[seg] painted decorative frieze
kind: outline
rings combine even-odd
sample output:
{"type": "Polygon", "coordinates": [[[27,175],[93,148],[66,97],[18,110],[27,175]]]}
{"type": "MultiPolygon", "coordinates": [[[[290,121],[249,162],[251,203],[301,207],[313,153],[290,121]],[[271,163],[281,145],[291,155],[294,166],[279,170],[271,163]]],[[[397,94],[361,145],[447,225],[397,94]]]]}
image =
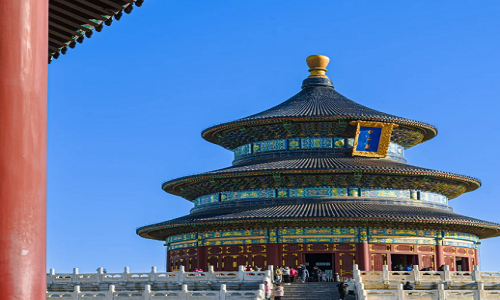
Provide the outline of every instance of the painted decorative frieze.
{"type": "MultiPolygon", "coordinates": [[[[236,159],[246,155],[271,151],[293,150],[304,149],[352,149],[354,145],[354,138],[334,137],[304,137],[298,138],[279,139],[255,142],[243,145],[232,150],[236,159]]],[[[388,153],[400,157],[404,157],[404,148],[398,144],[390,142],[388,149],[388,153]]]]}
{"type": "Polygon", "coordinates": [[[292,228],[279,228],[244,230],[208,231],[204,232],[183,234],[171,236],[167,239],[166,244],[168,250],[204,246],[220,246],[266,244],[271,243],[287,244],[300,243],[361,243],[366,242],[372,244],[402,244],[425,245],[439,245],[452,246],[468,248],[477,248],[478,237],[472,234],[457,232],[452,232],[437,230],[423,230],[380,228],[336,227],[294,227],[292,228]]]}
{"type": "Polygon", "coordinates": [[[219,202],[240,200],[257,199],[286,198],[301,198],[330,197],[357,197],[380,198],[389,198],[427,201],[447,205],[448,199],[443,195],[431,192],[402,189],[361,188],[326,187],[306,187],[302,188],[288,188],[266,189],[250,190],[226,192],[222,192],[200,196],[193,201],[196,207],[219,202]]]}

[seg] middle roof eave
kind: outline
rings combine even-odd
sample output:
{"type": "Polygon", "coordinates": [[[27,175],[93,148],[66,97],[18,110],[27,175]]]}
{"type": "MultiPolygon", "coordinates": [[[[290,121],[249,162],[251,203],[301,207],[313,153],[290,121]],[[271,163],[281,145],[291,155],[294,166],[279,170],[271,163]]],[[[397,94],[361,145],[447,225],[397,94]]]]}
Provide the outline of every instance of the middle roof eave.
{"type": "Polygon", "coordinates": [[[277,173],[286,174],[335,174],[361,172],[364,174],[380,174],[390,176],[418,176],[435,178],[446,181],[452,181],[466,186],[465,192],[472,191],[480,187],[481,183],[479,179],[473,177],[446,172],[433,170],[396,162],[384,159],[370,158],[360,158],[356,157],[350,158],[314,157],[308,158],[293,158],[241,166],[234,166],[218,170],[180,178],[165,182],[162,187],[165,191],[176,195],[180,195],[177,190],[181,186],[193,184],[199,182],[219,179],[224,178],[236,178],[277,173]]]}

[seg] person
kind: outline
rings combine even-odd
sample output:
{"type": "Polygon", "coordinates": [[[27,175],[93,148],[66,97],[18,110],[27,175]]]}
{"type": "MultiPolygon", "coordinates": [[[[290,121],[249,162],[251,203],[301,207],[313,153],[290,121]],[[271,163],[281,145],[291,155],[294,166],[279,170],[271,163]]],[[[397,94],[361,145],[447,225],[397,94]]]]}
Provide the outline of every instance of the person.
{"type": "Polygon", "coordinates": [[[275,294],[274,292],[274,300],[281,300],[284,295],[284,291],[283,287],[279,284],[276,284],[276,288],[274,290],[275,294]]]}
{"type": "Polygon", "coordinates": [[[291,269],[290,267],[290,282],[295,282],[295,277],[297,276],[298,272],[297,270],[292,267],[291,269]]]}
{"type": "Polygon", "coordinates": [[[321,271],[323,270],[320,269],[316,266],[315,265],[312,271],[313,279],[314,282],[320,282],[321,271]]]}
{"type": "Polygon", "coordinates": [[[271,289],[269,283],[268,285],[268,281],[264,281],[265,293],[265,299],[267,300],[271,298],[271,289]]]}
{"type": "Polygon", "coordinates": [[[297,266],[297,273],[298,271],[297,278],[298,282],[305,282],[305,271],[306,269],[303,264],[299,264],[301,265],[297,266]]]}
{"type": "Polygon", "coordinates": [[[280,266],[276,267],[275,274],[275,282],[279,282],[278,283],[282,282],[282,271],[280,267],[278,267],[280,266]]]}
{"type": "Polygon", "coordinates": [[[245,272],[246,271],[252,271],[252,269],[251,265],[247,265],[246,268],[245,272]]]}
{"type": "Polygon", "coordinates": [[[412,271],[413,269],[411,265],[409,264],[405,267],[405,271],[412,271]]]}
{"type": "MultiPolygon", "coordinates": [[[[204,271],[200,268],[201,269],[196,268],[196,270],[195,268],[193,272],[202,272],[204,271]]],[[[201,274],[197,274],[196,276],[203,276],[201,274]]]]}
{"type": "Polygon", "coordinates": [[[260,269],[257,265],[253,267],[253,271],[261,271],[261,267],[260,269]]]}
{"type": "Polygon", "coordinates": [[[444,267],[445,265],[444,264],[442,265],[438,268],[438,271],[444,271],[444,267]]]}
{"type": "Polygon", "coordinates": [[[305,277],[305,281],[307,281],[310,276],[308,269],[304,266],[303,265],[304,269],[305,277]]]}
{"type": "Polygon", "coordinates": [[[346,288],[348,292],[348,295],[355,295],[354,291],[355,291],[354,283],[353,279],[349,278],[350,279],[347,279],[345,283],[347,284],[347,287],[346,288]]]}
{"type": "Polygon", "coordinates": [[[290,285],[290,270],[288,266],[285,266],[283,270],[282,271],[283,281],[284,279],[285,285],[290,285]]]}
{"type": "Polygon", "coordinates": [[[345,299],[348,293],[347,286],[348,286],[347,283],[342,283],[342,282],[337,285],[338,291],[340,298],[338,299],[342,300],[346,300],[345,299]]]}
{"type": "Polygon", "coordinates": [[[327,276],[326,278],[326,274],[323,270],[321,273],[321,282],[326,282],[327,276]]]}
{"type": "Polygon", "coordinates": [[[414,290],[414,288],[410,283],[408,280],[404,286],[403,285],[403,290],[414,290]]]}

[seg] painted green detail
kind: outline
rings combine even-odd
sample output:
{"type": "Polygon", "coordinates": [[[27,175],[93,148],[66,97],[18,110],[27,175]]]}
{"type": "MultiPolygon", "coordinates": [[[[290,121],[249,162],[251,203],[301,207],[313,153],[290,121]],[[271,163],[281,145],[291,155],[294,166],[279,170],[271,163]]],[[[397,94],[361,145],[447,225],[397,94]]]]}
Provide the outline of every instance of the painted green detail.
{"type": "MultiPolygon", "coordinates": [[[[203,205],[215,203],[222,201],[242,200],[253,199],[262,199],[296,197],[312,198],[319,197],[358,197],[381,198],[389,198],[415,200],[422,200],[447,205],[448,201],[447,197],[443,195],[435,193],[423,191],[416,191],[408,190],[392,189],[370,188],[350,188],[328,187],[308,187],[306,188],[289,188],[267,189],[250,190],[229,192],[222,192],[200,196],[193,201],[196,207],[203,205]]],[[[281,179],[281,173],[274,173],[272,177],[276,180],[281,179]]]]}
{"type": "Polygon", "coordinates": [[[243,245],[277,243],[359,243],[363,242],[374,243],[430,245],[438,245],[455,246],[469,248],[478,248],[479,240],[477,236],[472,234],[457,232],[452,232],[437,230],[425,230],[349,227],[297,227],[293,228],[280,228],[245,230],[213,231],[183,234],[172,236],[167,239],[166,244],[167,250],[204,246],[225,245],[243,245]]]}

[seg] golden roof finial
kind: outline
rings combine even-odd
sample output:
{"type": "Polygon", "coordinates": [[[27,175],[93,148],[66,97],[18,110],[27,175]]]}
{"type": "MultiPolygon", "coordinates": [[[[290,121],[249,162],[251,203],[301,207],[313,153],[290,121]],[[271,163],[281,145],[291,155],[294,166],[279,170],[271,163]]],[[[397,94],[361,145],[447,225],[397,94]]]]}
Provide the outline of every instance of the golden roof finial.
{"type": "Polygon", "coordinates": [[[328,78],[325,73],[327,70],[326,68],[330,60],[327,56],[321,55],[312,55],[308,57],[307,57],[306,61],[309,67],[309,72],[312,74],[307,78],[328,78]]]}

